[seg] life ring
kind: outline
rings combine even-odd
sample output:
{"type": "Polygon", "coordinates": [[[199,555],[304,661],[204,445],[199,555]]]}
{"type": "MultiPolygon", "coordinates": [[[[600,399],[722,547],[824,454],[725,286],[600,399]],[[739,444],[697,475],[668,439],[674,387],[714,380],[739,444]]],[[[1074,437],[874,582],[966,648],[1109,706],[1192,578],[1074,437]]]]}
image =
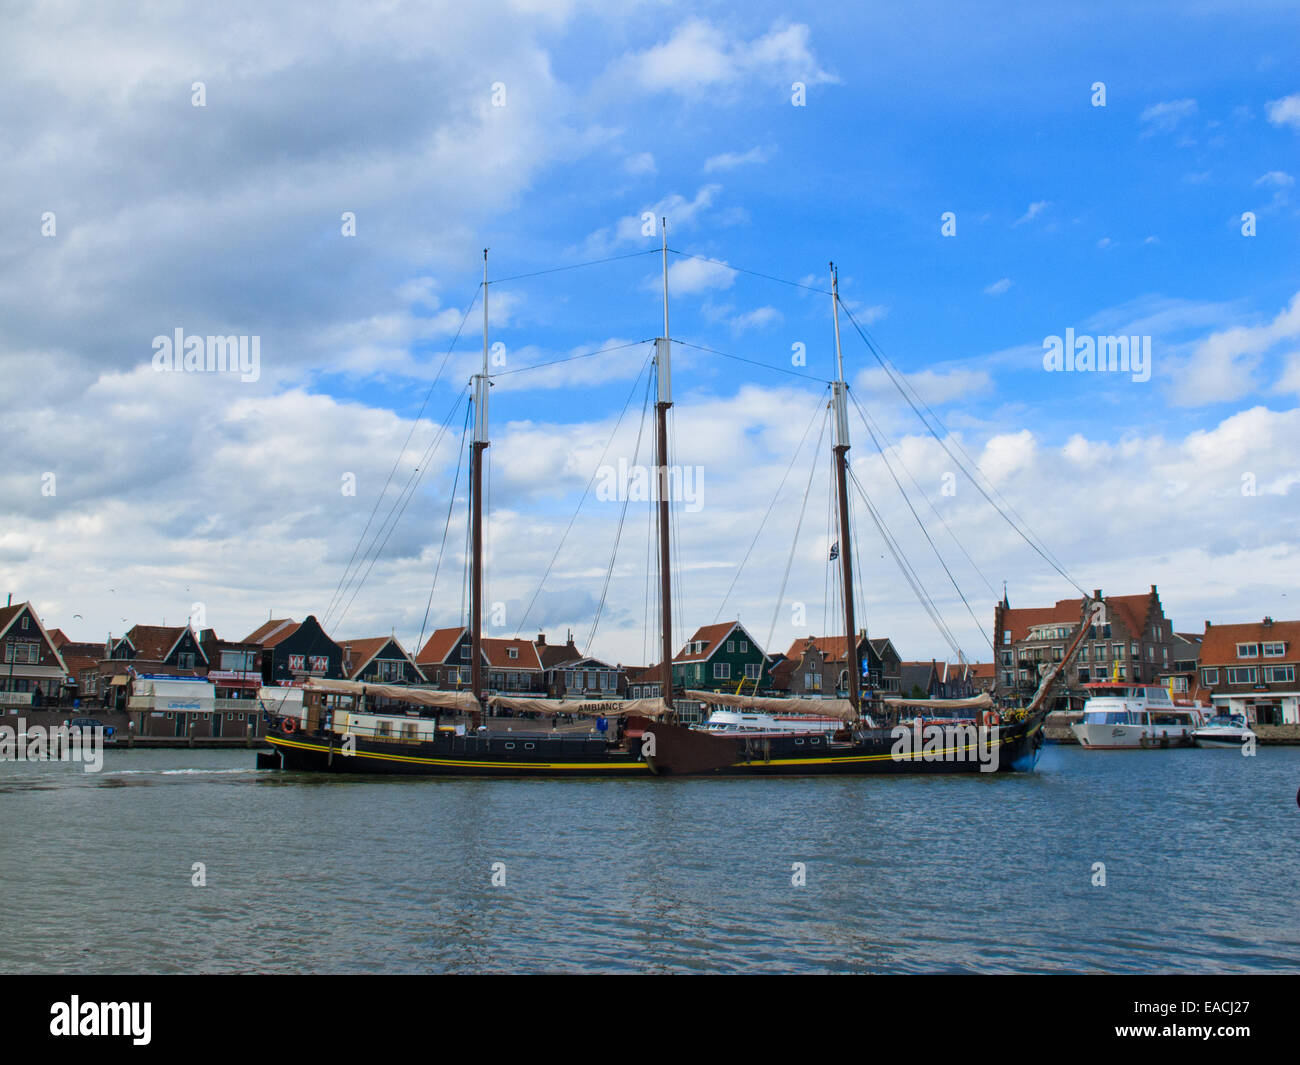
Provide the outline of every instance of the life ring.
{"type": "Polygon", "coordinates": [[[289,718],[284,718],[281,723],[281,730],[286,735],[292,735],[296,729],[295,722],[289,718]]]}

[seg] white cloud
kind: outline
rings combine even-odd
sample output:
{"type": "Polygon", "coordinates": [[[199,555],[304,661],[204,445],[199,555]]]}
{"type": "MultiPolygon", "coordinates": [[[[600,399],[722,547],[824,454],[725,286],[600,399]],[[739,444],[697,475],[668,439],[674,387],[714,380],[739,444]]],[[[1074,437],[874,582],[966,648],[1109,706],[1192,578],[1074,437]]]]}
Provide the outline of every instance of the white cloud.
{"type": "Polygon", "coordinates": [[[1287,126],[1300,131],[1300,92],[1268,103],[1266,110],[1269,122],[1275,125],[1287,126]]]}
{"type": "Polygon", "coordinates": [[[1030,204],[1026,212],[1013,224],[1017,226],[1031,221],[1037,217],[1050,205],[1048,201],[1037,201],[1030,204]]]}
{"type": "Polygon", "coordinates": [[[635,176],[655,173],[657,168],[653,154],[646,152],[628,156],[624,161],[624,168],[626,172],[635,176]]]}
{"type": "Polygon", "coordinates": [[[1198,111],[1197,100],[1189,98],[1155,103],[1144,109],[1139,118],[1139,123],[1144,127],[1143,136],[1149,136],[1159,132],[1172,132],[1185,122],[1195,117],[1198,111]]]}
{"type": "Polygon", "coordinates": [[[626,56],[620,65],[642,89],[693,96],[710,87],[729,88],[750,79],[766,82],[800,80],[809,85],[836,82],[837,78],[821,68],[810,47],[810,30],[805,24],[778,25],[767,34],[749,41],[732,39],[720,28],[703,18],[691,18],[679,26],[667,41],[639,53],[626,56]]]}
{"type": "MultiPolygon", "coordinates": [[[[729,288],[735,280],[736,272],[724,263],[696,258],[683,258],[670,263],[668,273],[670,295],[688,295],[710,290],[729,288]]],[[[650,278],[646,283],[646,289],[658,291],[662,283],[660,278],[650,278]]]]}
{"type": "Polygon", "coordinates": [[[721,170],[727,170],[750,164],[766,162],[771,154],[770,150],[757,146],[743,153],[727,152],[709,157],[704,164],[704,172],[709,173],[721,170]]]}
{"type": "Polygon", "coordinates": [[[1006,293],[1013,286],[1014,282],[1009,278],[1004,277],[996,281],[989,285],[983,290],[986,295],[999,296],[1006,293]]]}
{"type": "Polygon", "coordinates": [[[1216,332],[1198,343],[1187,357],[1175,361],[1169,373],[1171,399],[1176,403],[1189,406],[1237,400],[1259,390],[1257,371],[1263,355],[1277,344],[1300,336],[1300,293],[1296,293],[1288,306],[1264,326],[1236,326],[1216,332]]]}
{"type": "Polygon", "coordinates": [[[769,306],[763,306],[735,316],[730,319],[730,324],[734,332],[742,332],[755,328],[762,328],[776,323],[782,320],[782,315],[776,308],[769,306]]]}
{"type": "Polygon", "coordinates": [[[1294,185],[1295,181],[1294,177],[1286,172],[1274,170],[1264,174],[1253,183],[1257,186],[1265,186],[1279,188],[1285,188],[1294,185]]]}

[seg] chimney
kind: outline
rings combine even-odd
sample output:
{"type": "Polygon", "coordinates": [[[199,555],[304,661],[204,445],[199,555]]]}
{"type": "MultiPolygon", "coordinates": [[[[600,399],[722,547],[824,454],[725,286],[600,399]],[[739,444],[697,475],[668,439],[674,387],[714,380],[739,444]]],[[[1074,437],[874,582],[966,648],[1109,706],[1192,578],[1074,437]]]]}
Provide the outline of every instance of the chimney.
{"type": "Polygon", "coordinates": [[[1204,623],[1204,628],[1207,630],[1212,627],[1212,622],[1206,619],[1204,623]]]}
{"type": "Polygon", "coordinates": [[[539,633],[535,641],[538,647],[542,647],[546,645],[546,638],[544,633],[539,633]]]}
{"type": "Polygon", "coordinates": [[[1157,585],[1153,584],[1150,587],[1150,591],[1152,595],[1158,595],[1157,589],[1157,585]]]}
{"type": "Polygon", "coordinates": [[[1263,623],[1264,627],[1270,627],[1273,623],[1273,619],[1266,615],[1263,619],[1263,623]]]}
{"type": "Polygon", "coordinates": [[[1094,589],[1093,598],[1094,602],[1102,599],[1102,593],[1100,588],[1094,589]]]}

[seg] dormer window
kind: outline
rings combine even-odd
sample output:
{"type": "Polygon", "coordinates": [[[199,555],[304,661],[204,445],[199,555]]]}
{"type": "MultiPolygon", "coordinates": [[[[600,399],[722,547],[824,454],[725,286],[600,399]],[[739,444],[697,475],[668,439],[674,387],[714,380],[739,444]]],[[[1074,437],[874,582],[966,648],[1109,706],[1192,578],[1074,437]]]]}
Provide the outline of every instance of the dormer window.
{"type": "Polygon", "coordinates": [[[508,658],[513,659],[518,659],[518,649],[513,647],[507,649],[508,658]]]}
{"type": "Polygon", "coordinates": [[[1236,650],[1238,658],[1253,658],[1259,656],[1259,645],[1252,643],[1250,644],[1238,644],[1236,650]]]}

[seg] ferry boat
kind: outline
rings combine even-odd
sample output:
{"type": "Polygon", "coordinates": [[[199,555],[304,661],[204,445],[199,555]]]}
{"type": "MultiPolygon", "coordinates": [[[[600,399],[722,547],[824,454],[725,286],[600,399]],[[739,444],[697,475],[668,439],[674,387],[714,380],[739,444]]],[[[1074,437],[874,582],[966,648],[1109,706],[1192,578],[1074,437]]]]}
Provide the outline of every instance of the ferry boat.
{"type": "Polygon", "coordinates": [[[1111,681],[1084,685],[1091,694],[1085,703],[1082,719],[1070,728],[1084,749],[1142,749],[1192,745],[1194,731],[1204,722],[1203,710],[1191,704],[1176,704],[1166,690],[1158,685],[1126,684],[1111,681]]]}
{"type": "Polygon", "coordinates": [[[1212,748],[1240,748],[1246,743],[1254,739],[1256,734],[1250,729],[1244,714],[1221,714],[1211,719],[1203,726],[1194,731],[1193,736],[1196,746],[1212,748]]]}

